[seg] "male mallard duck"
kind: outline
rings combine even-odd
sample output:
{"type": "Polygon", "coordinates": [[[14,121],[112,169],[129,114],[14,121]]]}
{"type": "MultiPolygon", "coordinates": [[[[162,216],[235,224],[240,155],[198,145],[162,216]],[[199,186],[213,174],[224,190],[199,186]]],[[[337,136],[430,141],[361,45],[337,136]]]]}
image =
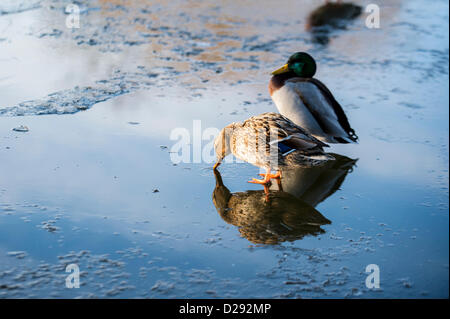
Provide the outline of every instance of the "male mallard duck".
{"type": "Polygon", "coordinates": [[[251,183],[267,184],[273,178],[281,178],[281,168],[306,165],[311,166],[317,165],[334,158],[323,151],[323,147],[329,146],[313,137],[300,127],[281,114],[275,113],[264,113],[260,115],[252,117],[242,123],[233,123],[225,127],[216,138],[214,144],[217,160],[214,169],[218,167],[225,156],[231,153],[236,157],[259,167],[265,168],[266,172],[263,179],[252,179],[251,183]],[[272,169],[276,170],[277,174],[271,174],[272,169]]]}
{"type": "Polygon", "coordinates": [[[353,129],[351,128],[347,118],[342,108],[325,85],[321,82],[313,77],[316,71],[316,64],[314,59],[308,54],[304,52],[297,52],[291,56],[285,65],[272,73],[272,77],[269,84],[269,92],[280,113],[288,118],[296,124],[302,127],[309,133],[322,141],[330,143],[345,143],[356,142],[358,138],[353,129]]]}

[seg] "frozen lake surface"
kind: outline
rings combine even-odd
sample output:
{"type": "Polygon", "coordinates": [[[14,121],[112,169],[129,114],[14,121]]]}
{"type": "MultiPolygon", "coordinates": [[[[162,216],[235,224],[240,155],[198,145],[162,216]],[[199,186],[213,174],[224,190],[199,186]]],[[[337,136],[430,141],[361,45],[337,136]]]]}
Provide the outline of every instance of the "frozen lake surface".
{"type": "MultiPolygon", "coordinates": [[[[272,1],[219,2],[189,3],[182,1],[76,1],[80,6],[80,29],[67,29],[65,7],[72,2],[60,0],[1,1],[0,8],[0,298],[44,297],[179,298],[261,297],[266,298],[448,298],[449,250],[448,117],[449,94],[448,1],[380,1],[381,29],[369,29],[364,25],[365,12],[345,29],[332,32],[322,45],[305,30],[306,16],[319,5],[318,1],[287,1],[284,7],[272,1]],[[190,163],[174,164],[170,135],[177,127],[193,134],[195,123],[201,123],[201,129],[218,128],[266,111],[276,111],[267,89],[271,71],[280,66],[295,51],[308,51],[318,63],[317,77],[327,85],[344,108],[361,141],[354,145],[332,145],[329,151],[340,155],[338,162],[320,169],[299,171],[285,179],[286,197],[277,199],[283,206],[300,208],[282,216],[256,209],[243,216],[222,217],[224,193],[236,203],[262,197],[261,186],[246,183],[260,171],[247,163],[226,163],[220,167],[220,177],[213,174],[211,162],[196,161],[195,142],[191,134],[190,163]],[[77,263],[81,272],[80,289],[65,288],[66,264],[77,263]],[[320,213],[331,222],[313,230],[296,227],[305,215],[320,213]],[[370,290],[365,285],[368,264],[380,266],[380,289],[370,290]]],[[[206,147],[212,137],[205,136],[201,146],[206,147]]],[[[371,1],[357,1],[363,7],[371,1]]]]}

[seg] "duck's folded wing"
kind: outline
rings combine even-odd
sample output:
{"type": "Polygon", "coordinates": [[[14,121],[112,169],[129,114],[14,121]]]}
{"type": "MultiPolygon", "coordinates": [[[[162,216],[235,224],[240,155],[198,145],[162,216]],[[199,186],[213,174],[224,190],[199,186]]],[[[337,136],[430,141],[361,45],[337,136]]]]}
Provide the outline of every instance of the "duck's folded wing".
{"type": "Polygon", "coordinates": [[[278,124],[271,126],[271,133],[277,138],[272,142],[275,143],[282,144],[288,147],[298,150],[302,150],[315,149],[324,147],[328,147],[328,145],[309,134],[300,127],[295,124],[280,114],[278,120],[274,119],[278,124]]]}
{"type": "Polygon", "coordinates": [[[301,150],[316,149],[324,147],[328,147],[329,146],[308,133],[302,128],[291,121],[286,117],[278,113],[268,112],[270,113],[265,113],[252,117],[243,123],[243,126],[249,129],[249,132],[254,132],[255,136],[260,134],[264,135],[266,140],[270,140],[269,144],[280,143],[282,142],[285,146],[293,148],[297,150],[301,150]]]}
{"type": "Polygon", "coordinates": [[[318,80],[313,78],[296,78],[288,81],[292,86],[321,128],[324,132],[338,139],[344,139],[340,142],[345,142],[356,141],[357,137],[354,131],[351,127],[343,109],[326,86],[318,80]]]}
{"type": "Polygon", "coordinates": [[[277,118],[275,118],[276,126],[279,131],[279,137],[286,137],[291,136],[289,137],[296,140],[299,139],[308,142],[314,143],[314,144],[319,146],[328,147],[328,145],[313,136],[301,127],[290,120],[286,117],[280,114],[277,114],[277,118]]]}

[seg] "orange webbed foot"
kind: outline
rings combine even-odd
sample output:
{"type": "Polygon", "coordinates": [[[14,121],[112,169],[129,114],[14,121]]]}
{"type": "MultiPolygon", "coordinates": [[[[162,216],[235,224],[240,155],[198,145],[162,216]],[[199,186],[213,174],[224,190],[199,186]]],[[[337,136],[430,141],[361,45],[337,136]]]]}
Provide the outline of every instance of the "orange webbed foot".
{"type": "Polygon", "coordinates": [[[275,174],[270,174],[272,173],[265,174],[261,173],[258,175],[263,176],[270,179],[276,179],[281,178],[281,171],[277,171],[277,173],[275,174]]]}
{"type": "Polygon", "coordinates": [[[263,179],[259,179],[253,178],[252,180],[248,181],[249,183],[260,184],[265,185],[269,183],[270,183],[270,178],[266,179],[267,178],[263,179]]]}
{"type": "Polygon", "coordinates": [[[252,183],[265,185],[270,184],[271,179],[280,179],[281,177],[281,172],[279,171],[275,174],[271,174],[269,169],[268,171],[267,169],[267,173],[263,174],[258,174],[264,177],[264,179],[257,179],[253,178],[249,183],[252,183]]]}

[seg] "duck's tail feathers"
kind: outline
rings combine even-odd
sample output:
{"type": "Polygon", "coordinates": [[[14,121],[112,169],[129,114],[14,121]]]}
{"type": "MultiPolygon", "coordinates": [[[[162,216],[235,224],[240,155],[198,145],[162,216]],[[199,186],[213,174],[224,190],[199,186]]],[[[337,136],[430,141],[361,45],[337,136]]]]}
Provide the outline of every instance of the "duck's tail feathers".
{"type": "Polygon", "coordinates": [[[353,143],[358,143],[358,136],[354,133],[353,129],[352,132],[349,133],[348,136],[335,136],[333,137],[336,142],[344,144],[353,143]]]}
{"type": "Polygon", "coordinates": [[[358,143],[357,140],[358,142],[358,137],[353,129],[351,129],[347,132],[348,134],[348,138],[351,142],[349,143],[358,143]]]}

